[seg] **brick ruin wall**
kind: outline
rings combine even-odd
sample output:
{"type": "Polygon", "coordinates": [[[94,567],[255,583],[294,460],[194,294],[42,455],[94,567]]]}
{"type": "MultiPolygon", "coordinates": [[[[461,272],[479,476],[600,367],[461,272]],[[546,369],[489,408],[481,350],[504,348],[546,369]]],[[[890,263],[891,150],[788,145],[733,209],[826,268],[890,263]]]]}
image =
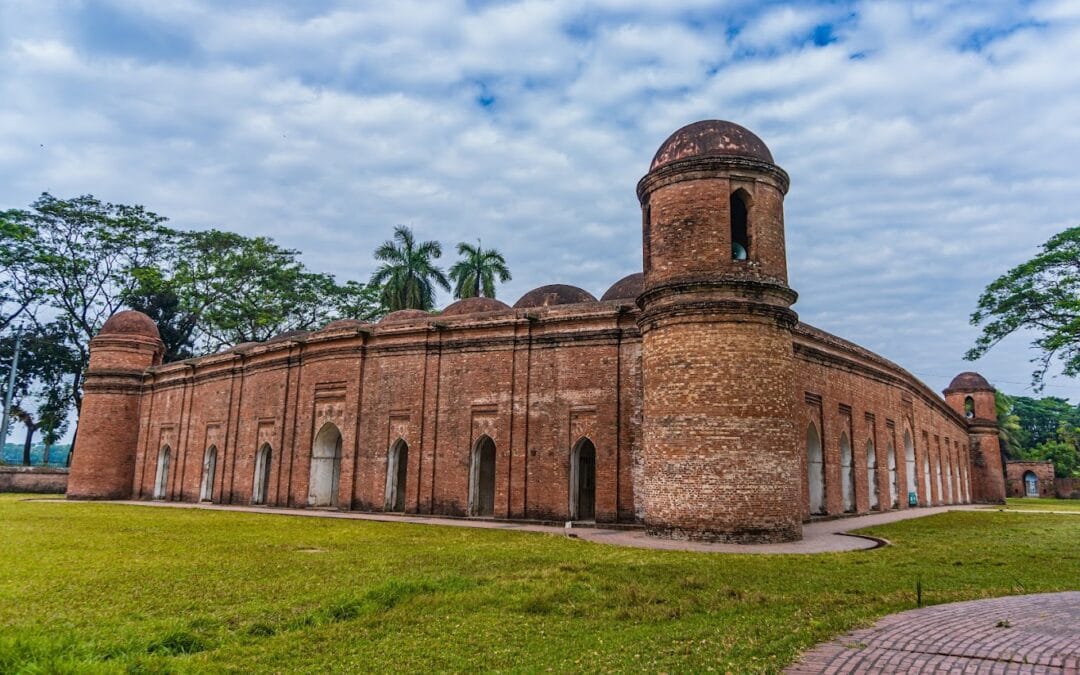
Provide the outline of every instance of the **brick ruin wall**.
{"type": "Polygon", "coordinates": [[[1038,497],[1052,497],[1057,496],[1057,490],[1055,484],[1055,476],[1052,462],[1046,461],[1008,461],[1005,468],[1006,492],[1008,497],[1023,497],[1027,496],[1024,483],[1024,476],[1029,472],[1033,473],[1037,480],[1038,497]]]}
{"type": "MultiPolygon", "coordinates": [[[[571,448],[584,437],[596,446],[595,510],[597,522],[641,522],[642,362],[636,308],[626,302],[589,303],[320,331],[299,339],[271,342],[148,369],[144,375],[132,496],[146,500],[154,496],[159,454],[166,445],[172,457],[164,499],[198,501],[207,449],[216,448],[212,501],[245,505],[252,500],[257,450],[268,444],[272,451],[266,504],[299,507],[307,504],[313,439],[327,423],[333,423],[343,436],[337,502],[343,509],[384,510],[391,447],[400,439],[408,445],[405,508],[409,513],[467,516],[471,460],[478,439],[488,435],[496,448],[494,516],[563,521],[570,517],[571,448]]],[[[840,437],[846,433],[853,449],[856,512],[870,511],[867,440],[876,448],[878,494],[897,493],[896,508],[908,508],[904,432],[912,437],[919,504],[935,504],[950,501],[970,501],[972,473],[965,423],[940,397],[899,367],[847,342],[801,324],[794,330],[800,467],[804,518],[810,516],[807,482],[806,432],[812,423],[823,445],[825,514],[843,514],[840,437]],[[924,490],[924,460],[931,465],[930,493],[924,490]],[[889,474],[889,447],[896,455],[895,484],[889,474]],[[935,473],[942,466],[941,490],[935,473]]],[[[894,506],[883,496],[880,509],[894,506]]],[[[751,514],[755,504],[741,504],[751,514]]]]}

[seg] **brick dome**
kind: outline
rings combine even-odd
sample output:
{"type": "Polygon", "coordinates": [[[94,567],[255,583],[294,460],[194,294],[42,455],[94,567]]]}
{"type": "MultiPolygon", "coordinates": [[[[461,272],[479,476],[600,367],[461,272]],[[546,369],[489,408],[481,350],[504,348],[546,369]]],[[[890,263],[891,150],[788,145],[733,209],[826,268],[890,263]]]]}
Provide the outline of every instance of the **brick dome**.
{"type": "Polygon", "coordinates": [[[994,388],[984,377],[977,373],[968,371],[960,374],[955,377],[949,385],[946,391],[955,390],[965,390],[969,391],[984,390],[993,390],[994,388]]]}
{"type": "Polygon", "coordinates": [[[433,317],[431,313],[417,309],[405,309],[392,312],[383,317],[378,323],[383,324],[401,322],[419,319],[425,319],[433,317]]]}
{"type": "Polygon", "coordinates": [[[507,304],[494,298],[480,297],[473,297],[459,300],[446,307],[439,316],[456,316],[473,313],[490,312],[512,309],[507,304]]]}
{"type": "Polygon", "coordinates": [[[367,325],[365,322],[354,319],[338,319],[327,324],[320,329],[320,331],[328,331],[350,329],[360,328],[361,327],[367,325]]]}
{"type": "Polygon", "coordinates": [[[597,302],[596,298],[585,290],[575,286],[560,284],[553,284],[534,289],[522,296],[514,305],[514,309],[542,307],[590,302],[597,302]]]}
{"type": "Polygon", "coordinates": [[[289,331],[285,331],[271,337],[267,342],[276,342],[290,340],[300,340],[307,337],[310,333],[310,331],[302,330],[291,330],[289,331]]]}
{"type": "Polygon", "coordinates": [[[643,292],[644,280],[644,274],[640,272],[628,275],[611,286],[603,295],[601,299],[603,301],[622,300],[634,300],[643,292]]]}
{"type": "Polygon", "coordinates": [[[136,335],[160,340],[160,333],[154,321],[144,313],[134,310],[123,310],[112,315],[104,324],[98,334],[103,335],[136,335]]]}
{"type": "Polygon", "coordinates": [[[698,157],[732,156],[757,160],[773,164],[774,160],[769,149],[759,137],[747,129],[737,124],[721,120],[704,120],[685,126],[674,133],[661,145],[654,157],[650,166],[650,171],[680,160],[698,157]]]}

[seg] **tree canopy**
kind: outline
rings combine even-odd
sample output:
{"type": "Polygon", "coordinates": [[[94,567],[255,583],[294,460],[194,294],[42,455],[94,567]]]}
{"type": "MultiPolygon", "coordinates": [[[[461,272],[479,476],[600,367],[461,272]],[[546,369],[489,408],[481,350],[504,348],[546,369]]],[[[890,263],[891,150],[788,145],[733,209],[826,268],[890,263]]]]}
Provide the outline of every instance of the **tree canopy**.
{"type": "Polygon", "coordinates": [[[1055,474],[1059,477],[1080,477],[1080,408],[1059,397],[1047,397],[1039,399],[1019,396],[1011,397],[998,393],[998,421],[1005,453],[1009,459],[1025,460],[1048,460],[1054,462],[1055,474]]]}
{"type": "Polygon", "coordinates": [[[511,280],[511,274],[503,255],[494,249],[483,249],[478,240],[476,247],[462,241],[457,246],[457,252],[462,258],[449,269],[449,277],[454,283],[454,298],[482,297],[495,298],[495,278],[501,283],[511,280]]]}
{"type": "Polygon", "coordinates": [[[380,286],[382,304],[390,311],[405,309],[433,310],[435,301],[435,285],[450,292],[450,285],[445,273],[433,262],[442,256],[442,246],[436,241],[417,242],[410,228],[400,225],[395,227],[392,240],[387,240],[375,250],[375,258],[382,263],[371,277],[371,285],[380,286]]]}
{"type": "Polygon", "coordinates": [[[1064,375],[1074,377],[1080,373],[1080,226],[1068,229],[1050,238],[1034,258],[1015,267],[988,285],[978,300],[977,310],[971,315],[971,324],[983,327],[974,347],[967,352],[966,359],[973,360],[979,358],[1004,338],[1022,329],[1029,329],[1036,334],[1032,344],[1041,354],[1034,361],[1036,367],[1032,378],[1038,391],[1051,363],[1056,359],[1061,361],[1064,375]]]}

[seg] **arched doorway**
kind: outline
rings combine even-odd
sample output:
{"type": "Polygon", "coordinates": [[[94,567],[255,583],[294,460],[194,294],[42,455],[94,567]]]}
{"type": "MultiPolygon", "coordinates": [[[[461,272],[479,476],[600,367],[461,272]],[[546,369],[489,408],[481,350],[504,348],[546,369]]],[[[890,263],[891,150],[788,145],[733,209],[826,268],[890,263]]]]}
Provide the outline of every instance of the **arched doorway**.
{"type": "Polygon", "coordinates": [[[952,504],[954,496],[952,464],[951,451],[946,451],[942,458],[944,480],[945,500],[945,504],[952,504]]]}
{"type": "Polygon", "coordinates": [[[404,440],[399,438],[390,449],[388,457],[387,470],[387,483],[385,499],[385,510],[395,512],[404,512],[406,507],[406,493],[408,462],[408,445],[404,440]]]}
{"type": "Polygon", "coordinates": [[[855,483],[855,469],[851,444],[846,432],[842,432],[840,439],[841,481],[843,508],[845,512],[853,512],[856,508],[855,483]]]}
{"type": "MultiPolygon", "coordinates": [[[[924,443],[923,458],[923,503],[927,505],[932,505],[931,476],[931,466],[929,456],[929,448],[924,443]]],[[[924,441],[926,440],[924,436],[924,441]]]]}
{"type": "Polygon", "coordinates": [[[906,484],[906,488],[908,492],[908,501],[909,505],[914,505],[918,503],[917,492],[916,461],[914,445],[910,431],[905,429],[903,439],[905,451],[906,484]]]}
{"type": "Polygon", "coordinates": [[[267,443],[262,446],[257,453],[253,475],[252,504],[266,504],[268,499],[272,453],[271,446],[267,443]]]}
{"type": "Polygon", "coordinates": [[[1031,471],[1028,471],[1023,474],[1023,480],[1026,497],[1039,497],[1039,482],[1035,473],[1031,471]]]}
{"type": "Polygon", "coordinates": [[[595,446],[590,439],[583,437],[575,445],[571,453],[570,471],[570,508],[572,520],[595,520],[595,514],[596,454],[595,446]]]}
{"type": "Polygon", "coordinates": [[[891,439],[888,444],[887,455],[888,476],[890,493],[889,500],[890,508],[898,508],[899,490],[899,476],[895,446],[891,439]]]}
{"type": "Polygon", "coordinates": [[[824,483],[824,465],[822,447],[820,437],[815,425],[811,423],[807,429],[806,441],[807,447],[807,486],[810,514],[825,514],[824,483]]]}
{"type": "Polygon", "coordinates": [[[935,484],[937,497],[939,503],[944,503],[944,499],[942,475],[942,459],[939,448],[938,456],[935,459],[934,466],[935,484]]]}
{"type": "Polygon", "coordinates": [[[205,452],[203,465],[202,478],[200,489],[200,501],[212,501],[213,486],[216,470],[217,448],[212,445],[205,452]]]}
{"type": "Polygon", "coordinates": [[[316,507],[327,507],[336,506],[338,502],[338,488],[340,479],[342,447],[342,434],[335,424],[327,422],[316,435],[312,450],[309,479],[309,488],[308,505],[316,507]]]}
{"type": "Polygon", "coordinates": [[[867,474],[869,505],[869,509],[878,509],[880,505],[879,500],[879,491],[876,458],[876,450],[872,440],[868,440],[866,446],[867,474]]]}
{"type": "Polygon", "coordinates": [[[483,435],[474,445],[472,453],[470,476],[469,507],[469,514],[473,516],[488,517],[494,516],[496,447],[493,440],[488,435],[483,435]]]}
{"type": "Polygon", "coordinates": [[[154,491],[153,495],[154,499],[163,499],[167,498],[171,451],[170,447],[167,445],[162,447],[159,453],[154,491]]]}

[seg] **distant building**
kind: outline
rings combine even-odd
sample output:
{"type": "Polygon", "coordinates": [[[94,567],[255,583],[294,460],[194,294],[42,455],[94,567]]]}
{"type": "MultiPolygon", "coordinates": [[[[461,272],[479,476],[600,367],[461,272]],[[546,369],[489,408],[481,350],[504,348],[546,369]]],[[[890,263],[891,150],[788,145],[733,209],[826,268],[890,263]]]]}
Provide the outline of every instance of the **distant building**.
{"type": "Polygon", "coordinates": [[[1007,496],[1012,497],[1055,497],[1055,477],[1053,463],[1049,461],[1011,461],[1006,461],[1006,474],[1007,496]]]}
{"type": "Polygon", "coordinates": [[[459,300],[436,315],[413,310],[392,313],[377,324],[338,320],[313,333],[292,333],[201,358],[161,365],[162,346],[154,323],[137,311],[111,317],[93,342],[68,496],[74,498],[134,498],[443,514],[464,517],[640,523],[654,535],[748,542],[797,540],[809,518],[1005,498],[992,387],[976,373],[960,374],[941,397],[895,363],[799,321],[791,307],[797,296],[787,283],[783,204],[789,180],[758,136],[730,122],[704,121],[680,129],[661,146],[636,190],[642,208],[643,270],[616,283],[598,300],[580,288],[556,284],[532,290],[511,307],[492,299],[459,300]]]}

